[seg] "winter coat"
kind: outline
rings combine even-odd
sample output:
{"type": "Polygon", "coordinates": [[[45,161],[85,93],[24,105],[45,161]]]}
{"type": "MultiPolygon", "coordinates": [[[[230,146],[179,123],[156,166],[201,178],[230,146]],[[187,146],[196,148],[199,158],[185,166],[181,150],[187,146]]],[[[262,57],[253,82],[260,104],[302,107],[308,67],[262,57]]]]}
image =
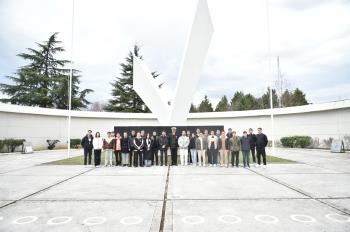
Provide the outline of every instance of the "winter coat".
{"type": "Polygon", "coordinates": [[[220,135],[218,142],[218,149],[221,150],[229,150],[229,138],[227,137],[224,138],[225,142],[224,146],[225,145],[224,149],[222,146],[222,139],[223,139],[220,135]]]}
{"type": "Polygon", "coordinates": [[[203,137],[204,138],[198,137],[196,140],[196,150],[206,150],[208,147],[207,140],[203,137]],[[201,141],[202,139],[202,143],[201,141]]]}
{"type": "Polygon", "coordinates": [[[267,146],[268,142],[267,136],[265,134],[261,133],[262,134],[257,134],[256,137],[257,138],[256,142],[256,146],[257,150],[262,149],[263,149],[267,146]]]}
{"type": "Polygon", "coordinates": [[[208,148],[206,149],[211,149],[212,144],[214,144],[214,149],[217,149],[218,147],[218,137],[215,135],[212,136],[211,134],[207,139],[208,139],[208,148]]]}
{"type": "Polygon", "coordinates": [[[230,138],[229,141],[229,145],[230,151],[239,151],[240,149],[240,140],[238,136],[234,136],[230,138]]]}
{"type": "Polygon", "coordinates": [[[192,137],[190,138],[189,149],[196,149],[196,137],[192,137]]]}
{"type": "Polygon", "coordinates": [[[178,136],[174,134],[170,134],[169,137],[169,144],[170,148],[176,148],[178,147],[178,143],[177,139],[178,141],[178,136]]]}
{"type": "Polygon", "coordinates": [[[96,150],[100,150],[98,149],[102,150],[103,148],[103,139],[100,137],[95,137],[93,140],[93,148],[96,150]]]}
{"type": "Polygon", "coordinates": [[[250,144],[250,139],[247,137],[243,137],[245,136],[241,137],[240,141],[241,143],[241,150],[244,151],[249,151],[251,147],[250,144]]]}
{"type": "Polygon", "coordinates": [[[124,153],[129,153],[130,149],[130,147],[129,138],[122,138],[121,143],[121,152],[124,153]]]}
{"type": "Polygon", "coordinates": [[[113,138],[108,138],[104,139],[104,149],[109,149],[114,150],[115,146],[115,139],[113,138]]]}
{"type": "Polygon", "coordinates": [[[135,137],[133,141],[133,149],[136,151],[141,151],[144,149],[145,143],[144,145],[144,140],[143,138],[139,138],[135,137]]]}
{"type": "Polygon", "coordinates": [[[188,149],[189,143],[190,142],[188,137],[186,136],[180,136],[178,140],[178,146],[182,149],[188,149]]]}
{"type": "Polygon", "coordinates": [[[93,147],[93,136],[91,135],[89,136],[87,135],[83,137],[81,141],[81,144],[84,149],[92,149],[93,147]]]}
{"type": "Polygon", "coordinates": [[[250,143],[250,148],[253,149],[254,149],[256,145],[256,141],[257,139],[255,134],[249,134],[247,135],[250,143]]]}

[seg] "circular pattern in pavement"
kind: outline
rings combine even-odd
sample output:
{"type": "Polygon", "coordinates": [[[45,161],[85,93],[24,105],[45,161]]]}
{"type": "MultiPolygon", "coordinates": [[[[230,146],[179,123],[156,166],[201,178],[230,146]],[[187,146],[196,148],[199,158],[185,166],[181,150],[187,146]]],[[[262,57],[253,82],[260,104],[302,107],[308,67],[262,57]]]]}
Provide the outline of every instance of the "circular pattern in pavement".
{"type": "Polygon", "coordinates": [[[140,217],[134,216],[131,216],[127,217],[122,217],[124,218],[120,219],[120,223],[124,224],[125,225],[132,225],[141,223],[144,220],[140,217]]]}
{"type": "Polygon", "coordinates": [[[260,221],[258,222],[273,224],[277,223],[280,220],[276,217],[271,215],[257,215],[253,218],[255,218],[255,220],[260,221]]]}
{"type": "Polygon", "coordinates": [[[231,224],[239,223],[243,220],[240,217],[232,215],[222,215],[218,217],[218,219],[219,221],[224,223],[231,224]]]}
{"type": "Polygon", "coordinates": [[[309,223],[316,222],[316,219],[310,216],[301,214],[297,214],[293,215],[290,215],[290,218],[295,221],[305,223],[309,223]]]}
{"type": "Polygon", "coordinates": [[[330,220],[332,221],[339,222],[350,222],[350,217],[345,215],[337,214],[333,213],[335,214],[326,214],[325,217],[330,220]]]}
{"type": "Polygon", "coordinates": [[[204,223],[205,219],[203,217],[195,215],[191,216],[187,216],[182,218],[182,221],[187,224],[191,224],[191,225],[204,223]]]}
{"type": "Polygon", "coordinates": [[[31,223],[37,220],[39,218],[36,216],[23,216],[25,217],[21,217],[14,220],[13,223],[16,224],[20,225],[21,224],[26,224],[31,223]]]}
{"type": "Polygon", "coordinates": [[[83,222],[84,225],[90,226],[102,224],[106,222],[108,220],[104,217],[101,217],[97,216],[95,217],[90,217],[86,218],[83,222]]]}
{"type": "Polygon", "coordinates": [[[54,217],[48,220],[47,223],[49,225],[56,225],[65,224],[71,221],[72,221],[72,217],[66,216],[60,216],[58,217],[54,217]]]}

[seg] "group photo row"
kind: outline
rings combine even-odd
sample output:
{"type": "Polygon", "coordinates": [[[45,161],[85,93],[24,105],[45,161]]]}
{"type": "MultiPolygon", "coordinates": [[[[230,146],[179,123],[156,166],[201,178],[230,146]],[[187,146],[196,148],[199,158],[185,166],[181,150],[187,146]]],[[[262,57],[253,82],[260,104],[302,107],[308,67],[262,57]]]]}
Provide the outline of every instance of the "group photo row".
{"type": "Polygon", "coordinates": [[[94,167],[101,167],[101,157],[103,153],[105,167],[119,166],[128,167],[146,167],[155,166],[180,165],[185,166],[190,165],[194,166],[227,167],[239,167],[240,151],[242,154],[244,168],[250,168],[250,155],[252,158],[253,164],[257,167],[261,166],[266,169],[266,155],[265,148],[268,143],[267,136],[262,132],[262,128],[257,129],[256,135],[251,127],[241,135],[237,135],[236,131],[229,128],[227,132],[224,130],[212,130],[209,132],[207,128],[202,131],[198,129],[194,132],[187,130],[182,130],[180,136],[177,132],[177,127],[171,127],[171,133],[167,134],[164,129],[159,135],[155,130],[151,133],[141,130],[139,131],[133,130],[129,133],[125,131],[121,132],[107,132],[106,136],[102,137],[99,131],[93,133],[92,130],[88,130],[86,135],[82,138],[81,143],[84,150],[84,165],[88,166],[92,166],[92,153],[94,156],[94,167]],[[168,163],[168,155],[170,156],[168,163]]]}

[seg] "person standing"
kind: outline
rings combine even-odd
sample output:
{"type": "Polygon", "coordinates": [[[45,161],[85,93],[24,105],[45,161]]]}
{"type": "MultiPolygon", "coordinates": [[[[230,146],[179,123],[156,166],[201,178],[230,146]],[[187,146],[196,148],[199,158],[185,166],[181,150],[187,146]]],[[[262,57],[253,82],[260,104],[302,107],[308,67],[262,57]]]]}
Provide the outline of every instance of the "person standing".
{"type": "Polygon", "coordinates": [[[218,139],[216,135],[215,136],[214,131],[211,131],[211,133],[209,137],[208,138],[208,162],[210,166],[217,166],[217,155],[218,139]]]}
{"type": "Polygon", "coordinates": [[[191,135],[189,146],[190,152],[192,159],[191,159],[192,161],[192,165],[195,166],[197,165],[197,156],[196,143],[196,139],[197,139],[195,134],[193,132],[191,135]]]}
{"type": "Polygon", "coordinates": [[[132,130],[129,138],[129,150],[130,148],[129,157],[129,167],[130,167],[135,163],[134,160],[135,155],[134,148],[134,140],[136,136],[136,134],[135,130],[132,130]]]}
{"type": "Polygon", "coordinates": [[[172,133],[169,136],[169,144],[171,152],[171,165],[177,165],[177,159],[178,143],[178,136],[176,134],[176,127],[172,127],[171,129],[172,133]]]}
{"type": "Polygon", "coordinates": [[[266,154],[265,147],[267,146],[268,142],[267,136],[266,135],[262,133],[262,128],[258,128],[258,133],[256,136],[256,149],[257,153],[258,165],[261,166],[261,155],[263,159],[263,168],[266,168],[266,154]]]}
{"type": "Polygon", "coordinates": [[[202,166],[202,162],[204,167],[205,165],[205,152],[207,149],[207,145],[206,141],[202,132],[200,132],[199,136],[196,140],[196,148],[198,156],[198,165],[201,166],[202,166]]]}
{"type": "Polygon", "coordinates": [[[182,132],[182,136],[180,136],[178,140],[178,144],[180,149],[180,161],[182,166],[187,165],[188,161],[188,153],[189,139],[186,134],[186,132],[184,129],[182,132]]]}
{"type": "Polygon", "coordinates": [[[158,157],[159,145],[159,141],[158,141],[159,139],[157,135],[157,132],[155,131],[153,131],[152,138],[151,136],[152,142],[151,159],[152,165],[158,165],[158,157]]]}
{"type": "Polygon", "coordinates": [[[239,158],[240,144],[240,140],[238,136],[236,136],[236,132],[234,130],[232,133],[232,136],[229,141],[230,141],[231,160],[232,167],[236,166],[238,169],[239,162],[239,158]]]}
{"type": "Polygon", "coordinates": [[[95,134],[95,138],[93,140],[94,157],[94,161],[95,167],[100,167],[101,159],[101,154],[103,147],[103,139],[101,137],[99,132],[96,132],[95,134]]]}
{"type": "Polygon", "coordinates": [[[144,145],[144,140],[141,136],[140,132],[137,132],[136,138],[135,136],[133,143],[134,151],[134,167],[139,167],[137,166],[143,167],[143,152],[145,144],[144,145]]]}
{"type": "Polygon", "coordinates": [[[121,140],[121,157],[122,155],[121,164],[123,166],[127,166],[129,165],[129,161],[130,145],[129,140],[127,132],[124,132],[123,134],[123,138],[121,140]]]}
{"type": "Polygon", "coordinates": [[[220,163],[222,167],[224,166],[229,167],[228,150],[228,139],[225,134],[225,131],[222,131],[219,140],[218,145],[220,153],[220,163]]]}
{"type": "Polygon", "coordinates": [[[164,131],[162,131],[162,133],[159,139],[160,155],[160,165],[163,166],[163,155],[164,157],[164,165],[167,166],[168,164],[167,153],[169,145],[168,137],[166,136],[166,132],[164,131]]]}
{"type": "MultiPolygon", "coordinates": [[[[191,164],[192,164],[192,159],[190,149],[188,145],[188,157],[187,155],[188,159],[188,163],[191,164]]],[[[189,139],[190,141],[191,135],[191,131],[187,130],[186,135],[189,139]]]]}
{"type": "Polygon", "coordinates": [[[113,153],[115,145],[115,142],[114,135],[110,132],[107,133],[107,138],[104,139],[105,161],[105,166],[112,166],[113,158],[113,153]]]}
{"type": "Polygon", "coordinates": [[[115,162],[116,166],[122,165],[121,164],[122,159],[121,150],[121,143],[122,137],[121,139],[120,133],[117,133],[115,139],[115,152],[114,150],[115,156],[115,162]]]}
{"type": "Polygon", "coordinates": [[[240,140],[241,144],[241,149],[243,157],[243,164],[244,168],[249,167],[250,169],[249,160],[249,152],[251,147],[250,145],[250,141],[247,135],[247,132],[245,131],[244,130],[243,135],[240,140]]]}
{"type": "Polygon", "coordinates": [[[232,129],[230,128],[228,128],[228,131],[226,135],[228,139],[229,137],[229,139],[232,138],[233,134],[232,133],[232,129]]]}
{"type": "Polygon", "coordinates": [[[249,140],[250,144],[250,151],[252,156],[253,162],[255,165],[256,166],[257,166],[256,163],[255,148],[256,150],[256,140],[257,140],[256,136],[253,132],[253,129],[251,128],[249,128],[249,134],[247,136],[249,140]]]}
{"type": "Polygon", "coordinates": [[[88,130],[87,134],[82,138],[81,143],[82,148],[83,146],[84,152],[84,164],[86,167],[87,163],[90,167],[91,165],[92,152],[93,146],[93,140],[92,131],[90,130],[88,130]]]}
{"type": "Polygon", "coordinates": [[[146,167],[150,167],[152,164],[151,160],[152,156],[152,152],[153,140],[151,138],[150,133],[147,133],[146,138],[144,140],[145,144],[144,149],[144,164],[146,167]]]}

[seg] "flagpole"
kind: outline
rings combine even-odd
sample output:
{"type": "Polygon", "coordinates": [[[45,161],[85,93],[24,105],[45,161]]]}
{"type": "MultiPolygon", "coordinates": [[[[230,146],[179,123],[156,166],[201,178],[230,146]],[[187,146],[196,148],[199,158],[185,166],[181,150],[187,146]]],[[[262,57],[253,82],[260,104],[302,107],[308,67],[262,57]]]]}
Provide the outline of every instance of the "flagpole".
{"type": "Polygon", "coordinates": [[[72,86],[73,68],[73,48],[74,30],[74,16],[75,0],[72,0],[72,8],[71,27],[71,38],[70,57],[70,70],[69,83],[69,87],[68,112],[68,124],[67,128],[68,136],[67,134],[68,142],[68,146],[67,153],[69,159],[70,157],[70,151],[71,153],[70,147],[71,129],[71,113],[72,95],[72,86]]]}
{"type": "Polygon", "coordinates": [[[269,4],[268,0],[265,0],[266,6],[266,14],[267,34],[267,40],[268,60],[268,67],[269,65],[268,71],[268,75],[271,77],[269,90],[270,100],[270,109],[271,127],[272,147],[272,153],[273,157],[275,154],[274,127],[274,121],[273,102],[273,94],[272,90],[273,82],[273,78],[271,70],[271,46],[270,31],[270,27],[269,8],[269,4]]]}

